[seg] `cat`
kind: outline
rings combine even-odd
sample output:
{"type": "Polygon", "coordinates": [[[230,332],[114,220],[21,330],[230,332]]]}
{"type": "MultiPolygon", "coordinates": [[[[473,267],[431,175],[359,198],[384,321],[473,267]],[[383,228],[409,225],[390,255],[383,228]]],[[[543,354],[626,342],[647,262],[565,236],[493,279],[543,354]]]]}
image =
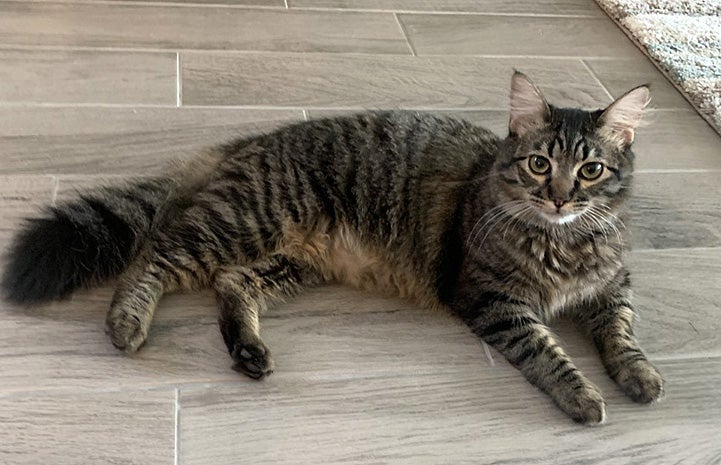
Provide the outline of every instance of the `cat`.
{"type": "Polygon", "coordinates": [[[610,376],[631,399],[646,404],[663,396],[663,379],[636,342],[629,273],[623,264],[625,210],[630,191],[634,156],[630,146],[650,97],[648,86],[635,87],[603,110],[589,111],[551,106],[528,77],[517,71],[511,79],[509,133],[505,140],[466,121],[408,111],[372,112],[303,122],[219,146],[166,174],[87,192],[75,200],[48,209],[45,216],[30,220],[15,237],[1,285],[8,300],[27,305],[68,296],[74,289],[96,285],[117,276],[117,287],[106,319],[106,330],[115,347],[133,353],[145,342],[156,305],[165,292],[212,287],[218,303],[220,332],[237,369],[257,380],[270,374],[275,364],[259,333],[259,315],[272,303],[333,279],[361,288],[394,293],[452,311],[578,423],[599,424],[606,420],[606,404],[599,390],[574,365],[545,324],[557,315],[570,315],[589,333],[610,376]]]}

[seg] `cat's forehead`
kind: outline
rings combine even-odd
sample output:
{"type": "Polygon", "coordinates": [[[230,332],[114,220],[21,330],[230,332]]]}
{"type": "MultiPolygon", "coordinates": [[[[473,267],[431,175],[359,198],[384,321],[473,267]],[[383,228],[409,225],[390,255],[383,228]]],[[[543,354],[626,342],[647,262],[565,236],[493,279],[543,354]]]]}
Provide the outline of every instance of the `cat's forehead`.
{"type": "Polygon", "coordinates": [[[578,135],[586,136],[594,133],[601,113],[601,111],[588,111],[580,109],[570,108],[559,108],[550,106],[550,119],[549,126],[551,130],[568,138],[572,138],[578,135]]]}
{"type": "Polygon", "coordinates": [[[597,124],[601,111],[587,111],[583,110],[551,107],[550,120],[545,130],[536,133],[530,144],[533,151],[550,158],[567,159],[582,161],[595,158],[603,158],[609,154],[604,150],[603,145],[596,132],[597,124]]]}

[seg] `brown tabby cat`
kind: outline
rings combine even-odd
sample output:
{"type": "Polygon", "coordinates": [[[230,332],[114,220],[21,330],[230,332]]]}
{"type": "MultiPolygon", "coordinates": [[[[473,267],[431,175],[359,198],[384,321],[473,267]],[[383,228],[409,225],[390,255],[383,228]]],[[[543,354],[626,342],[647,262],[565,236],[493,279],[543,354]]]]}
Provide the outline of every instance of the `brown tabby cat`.
{"type": "Polygon", "coordinates": [[[630,146],[650,94],[646,86],[633,89],[604,110],[589,111],[551,107],[524,74],[516,73],[512,80],[509,136],[504,140],[468,122],[411,112],[381,112],[299,123],[269,134],[236,141],[221,147],[179,169],[176,174],[94,191],[49,211],[44,218],[31,220],[16,238],[2,284],[8,299],[25,304],[63,297],[80,287],[94,285],[119,274],[118,284],[107,318],[107,331],[115,347],[131,352],[138,350],[147,337],[154,310],[163,294],[180,289],[214,288],[220,310],[220,330],[237,368],[259,380],[273,371],[273,360],[259,333],[259,314],[272,302],[333,279],[362,288],[388,290],[420,300],[423,304],[447,307],[461,317],[479,337],[499,351],[534,384],[549,394],[562,410],[579,422],[595,424],[605,421],[605,403],[598,389],[575,367],[544,323],[562,313],[574,315],[590,334],[610,375],[632,399],[647,404],[663,395],[663,380],[635,341],[629,274],[622,262],[625,203],[629,195],[633,158],[630,146]]]}

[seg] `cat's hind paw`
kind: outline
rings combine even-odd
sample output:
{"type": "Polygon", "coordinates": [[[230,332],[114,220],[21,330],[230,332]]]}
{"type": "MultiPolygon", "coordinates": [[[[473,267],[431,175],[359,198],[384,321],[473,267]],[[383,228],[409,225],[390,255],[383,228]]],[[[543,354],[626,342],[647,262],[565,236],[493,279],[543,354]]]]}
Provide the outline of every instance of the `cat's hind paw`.
{"type": "Polygon", "coordinates": [[[238,341],[235,345],[231,353],[231,357],[235,362],[234,369],[254,379],[260,380],[273,373],[274,363],[269,350],[260,340],[254,343],[243,343],[238,341]]]}
{"type": "Polygon", "coordinates": [[[149,325],[145,324],[140,317],[116,307],[111,309],[107,316],[105,330],[114,346],[118,349],[131,353],[136,352],[146,341],[149,329],[149,325]]]}

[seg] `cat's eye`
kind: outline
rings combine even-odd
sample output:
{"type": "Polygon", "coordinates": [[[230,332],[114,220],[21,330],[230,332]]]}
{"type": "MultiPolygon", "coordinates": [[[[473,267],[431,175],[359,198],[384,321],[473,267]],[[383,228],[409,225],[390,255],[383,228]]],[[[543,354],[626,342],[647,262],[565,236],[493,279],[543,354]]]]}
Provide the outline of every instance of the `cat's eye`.
{"type": "Polygon", "coordinates": [[[549,160],[544,157],[535,155],[529,158],[529,167],[532,172],[539,175],[546,174],[551,171],[551,166],[549,160]]]}
{"type": "Polygon", "coordinates": [[[591,162],[593,163],[588,163],[582,166],[579,171],[579,176],[584,179],[589,180],[594,180],[600,177],[603,172],[604,167],[602,163],[596,162],[591,162]]]}

